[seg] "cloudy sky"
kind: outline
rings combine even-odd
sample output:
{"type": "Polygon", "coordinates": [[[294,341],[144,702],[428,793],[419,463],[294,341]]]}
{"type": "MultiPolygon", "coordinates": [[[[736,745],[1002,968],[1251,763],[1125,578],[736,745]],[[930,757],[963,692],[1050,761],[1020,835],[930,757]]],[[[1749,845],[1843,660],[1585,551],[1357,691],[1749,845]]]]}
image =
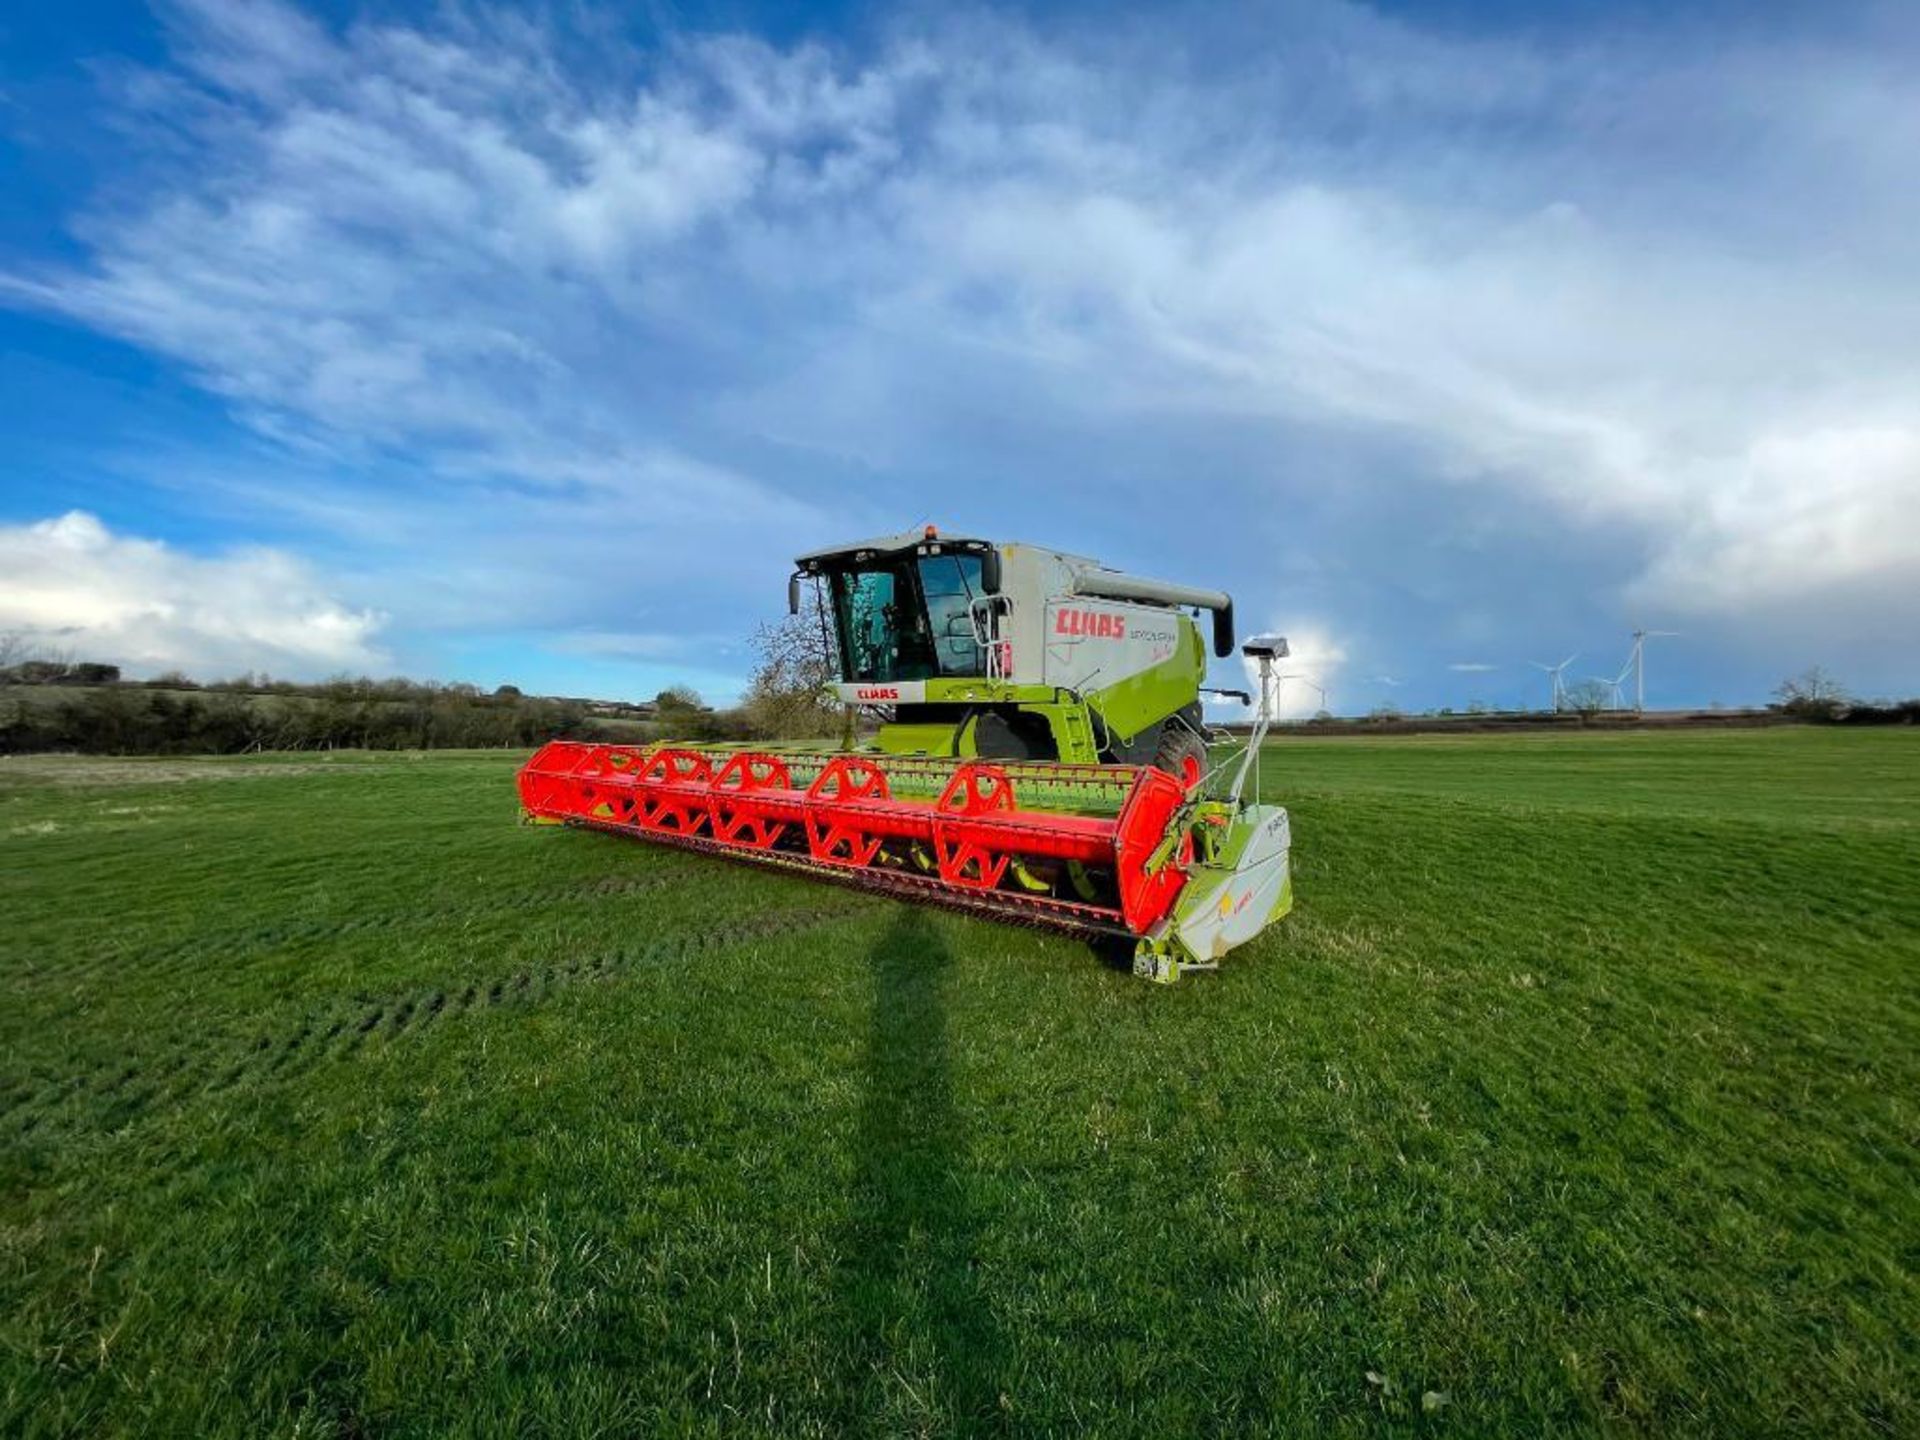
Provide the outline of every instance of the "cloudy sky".
{"type": "Polygon", "coordinates": [[[923,523],[1070,548],[1131,570],[1232,590],[1246,626],[1284,630],[1343,711],[1538,700],[1545,682],[1527,663],[1580,652],[1572,676],[1617,670],[1635,624],[1672,631],[1649,662],[1652,703],[1747,702],[1816,661],[1865,695],[1920,691],[1920,21],[1912,4],[1338,3],[1108,7],[294,5],[272,0],[9,6],[0,40],[0,625],[143,670],[403,673],[575,693],[642,695],[679,680],[724,699],[749,668],[745,634],[781,609],[789,557],[827,542],[923,523]]]}

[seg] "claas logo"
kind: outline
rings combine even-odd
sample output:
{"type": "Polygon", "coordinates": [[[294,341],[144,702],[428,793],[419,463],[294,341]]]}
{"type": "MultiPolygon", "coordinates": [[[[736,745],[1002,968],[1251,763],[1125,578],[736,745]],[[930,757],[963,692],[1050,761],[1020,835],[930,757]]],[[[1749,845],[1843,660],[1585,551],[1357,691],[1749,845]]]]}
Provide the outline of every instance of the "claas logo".
{"type": "Polygon", "coordinates": [[[1252,891],[1250,890],[1236,897],[1229,892],[1222,895],[1218,905],[1218,913],[1222,920],[1232,918],[1244,910],[1252,898],[1252,891]]]}
{"type": "Polygon", "coordinates": [[[1126,635],[1126,621],[1123,615],[1088,610],[1062,609],[1056,612],[1055,634],[1059,635],[1088,638],[1108,638],[1123,639],[1126,635]]]}

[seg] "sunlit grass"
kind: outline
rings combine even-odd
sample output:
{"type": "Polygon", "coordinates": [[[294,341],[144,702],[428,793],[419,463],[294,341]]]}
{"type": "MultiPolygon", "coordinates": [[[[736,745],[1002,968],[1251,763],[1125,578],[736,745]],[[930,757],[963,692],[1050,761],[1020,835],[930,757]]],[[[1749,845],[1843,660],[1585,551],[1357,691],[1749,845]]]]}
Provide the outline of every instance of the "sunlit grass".
{"type": "Polygon", "coordinates": [[[1218,975],[1155,988],[1105,966],[1082,945],[625,842],[513,824],[510,757],[0,762],[0,1433],[239,1434],[1094,1431],[1107,1434],[1420,1431],[1897,1434],[1912,1427],[1920,1308],[1920,736],[1794,730],[1710,735],[1282,742],[1265,759],[1265,789],[1295,810],[1298,910],[1218,975]]]}

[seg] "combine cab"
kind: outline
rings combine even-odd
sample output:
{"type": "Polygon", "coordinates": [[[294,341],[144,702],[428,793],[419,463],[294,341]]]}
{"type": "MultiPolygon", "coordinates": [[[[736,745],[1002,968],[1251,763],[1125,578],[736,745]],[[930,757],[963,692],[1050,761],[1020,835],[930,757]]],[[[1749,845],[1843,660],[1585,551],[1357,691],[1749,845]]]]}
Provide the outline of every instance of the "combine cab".
{"type": "Polygon", "coordinates": [[[912,898],[1088,935],[1132,940],[1136,972],[1171,981],[1184,968],[1207,968],[1291,908],[1286,811],[1242,799],[1269,718],[1265,683],[1286,642],[1266,636],[1245,647],[1262,667],[1261,719],[1244,754],[1213,770],[1199,720],[1207,651],[1190,609],[1211,612],[1214,653],[1233,654],[1232,602],[1225,594],[1131,577],[1058,552],[940,536],[931,530],[802,555],[788,593],[795,614],[806,582],[824,585],[822,613],[842,665],[837,695],[881,719],[873,749],[841,752],[665,744],[636,747],[553,741],[519,773],[520,800],[529,819],[601,829],[819,875],[912,898]]]}

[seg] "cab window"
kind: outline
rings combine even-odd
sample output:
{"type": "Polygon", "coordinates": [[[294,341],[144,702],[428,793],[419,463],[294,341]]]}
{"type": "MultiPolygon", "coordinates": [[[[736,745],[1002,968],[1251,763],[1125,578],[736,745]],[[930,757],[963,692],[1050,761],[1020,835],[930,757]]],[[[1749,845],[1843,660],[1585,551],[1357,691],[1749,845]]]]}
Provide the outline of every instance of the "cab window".
{"type": "Polygon", "coordinates": [[[940,674],[954,676],[976,676],[984,673],[981,650],[975,637],[970,609],[981,588],[981,560],[977,554],[947,553],[920,557],[919,573],[940,674]]]}
{"type": "Polygon", "coordinates": [[[978,554],[944,553],[918,556],[906,554],[856,570],[843,570],[831,573],[835,618],[840,637],[846,680],[857,683],[920,680],[943,676],[976,676],[984,674],[983,653],[974,636],[970,607],[980,592],[982,564],[978,554]]]}

